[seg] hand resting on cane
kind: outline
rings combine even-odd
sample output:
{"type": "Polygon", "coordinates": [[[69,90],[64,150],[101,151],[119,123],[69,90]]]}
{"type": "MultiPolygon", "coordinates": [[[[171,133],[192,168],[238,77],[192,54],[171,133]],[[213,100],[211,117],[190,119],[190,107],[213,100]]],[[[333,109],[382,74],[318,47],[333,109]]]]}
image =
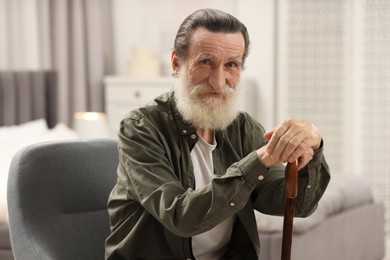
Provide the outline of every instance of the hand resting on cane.
{"type": "Polygon", "coordinates": [[[269,140],[268,144],[262,147],[257,150],[257,155],[264,165],[268,167],[280,163],[293,162],[298,160],[298,169],[302,169],[312,158],[316,150],[320,148],[321,142],[321,135],[316,126],[306,120],[293,118],[294,119],[288,119],[284,121],[279,125],[270,131],[269,131],[264,134],[264,139],[269,140]]]}

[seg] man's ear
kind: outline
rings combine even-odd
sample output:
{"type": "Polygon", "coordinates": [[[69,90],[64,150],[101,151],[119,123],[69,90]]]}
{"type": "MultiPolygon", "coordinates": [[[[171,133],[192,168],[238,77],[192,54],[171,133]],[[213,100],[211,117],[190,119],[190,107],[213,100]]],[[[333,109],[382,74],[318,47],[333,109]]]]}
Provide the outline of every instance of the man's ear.
{"type": "Polygon", "coordinates": [[[178,72],[180,68],[180,64],[179,59],[177,56],[175,51],[173,49],[171,56],[171,63],[173,71],[173,73],[175,76],[178,72]]]}

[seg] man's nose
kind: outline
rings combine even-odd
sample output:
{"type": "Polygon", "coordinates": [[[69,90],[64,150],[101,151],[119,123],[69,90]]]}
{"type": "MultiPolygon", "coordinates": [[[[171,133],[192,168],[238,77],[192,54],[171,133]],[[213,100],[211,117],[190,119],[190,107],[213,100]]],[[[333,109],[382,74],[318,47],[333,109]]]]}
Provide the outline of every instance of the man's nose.
{"type": "Polygon", "coordinates": [[[214,68],[211,73],[209,79],[209,83],[214,89],[219,90],[223,88],[226,84],[226,80],[225,73],[224,69],[221,67],[216,67],[218,68],[214,68]]]}

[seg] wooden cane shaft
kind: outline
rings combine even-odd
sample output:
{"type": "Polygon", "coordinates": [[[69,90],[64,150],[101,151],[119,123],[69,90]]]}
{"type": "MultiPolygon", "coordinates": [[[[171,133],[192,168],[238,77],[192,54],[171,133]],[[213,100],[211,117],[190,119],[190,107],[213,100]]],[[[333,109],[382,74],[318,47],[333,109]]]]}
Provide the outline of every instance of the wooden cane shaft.
{"type": "Polygon", "coordinates": [[[281,259],[284,260],[290,260],[291,258],[292,235],[294,211],[294,199],[289,198],[285,198],[285,209],[283,227],[282,249],[281,259]]]}
{"type": "Polygon", "coordinates": [[[294,199],[296,198],[298,191],[298,162],[288,163],[286,168],[285,193],[285,204],[284,215],[283,230],[282,247],[281,260],[290,260],[291,258],[292,235],[294,212],[294,199]]]}

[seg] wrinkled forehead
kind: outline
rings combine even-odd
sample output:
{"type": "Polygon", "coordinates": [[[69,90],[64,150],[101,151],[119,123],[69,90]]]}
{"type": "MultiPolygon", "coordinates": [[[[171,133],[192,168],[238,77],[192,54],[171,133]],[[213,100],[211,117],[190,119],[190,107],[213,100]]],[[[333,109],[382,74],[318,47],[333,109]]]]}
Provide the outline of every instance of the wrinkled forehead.
{"type": "Polygon", "coordinates": [[[201,27],[196,30],[193,35],[190,42],[189,55],[191,57],[197,56],[200,53],[209,53],[215,55],[225,55],[243,57],[245,48],[245,43],[244,38],[241,32],[230,33],[220,32],[212,32],[206,29],[201,27]]]}

